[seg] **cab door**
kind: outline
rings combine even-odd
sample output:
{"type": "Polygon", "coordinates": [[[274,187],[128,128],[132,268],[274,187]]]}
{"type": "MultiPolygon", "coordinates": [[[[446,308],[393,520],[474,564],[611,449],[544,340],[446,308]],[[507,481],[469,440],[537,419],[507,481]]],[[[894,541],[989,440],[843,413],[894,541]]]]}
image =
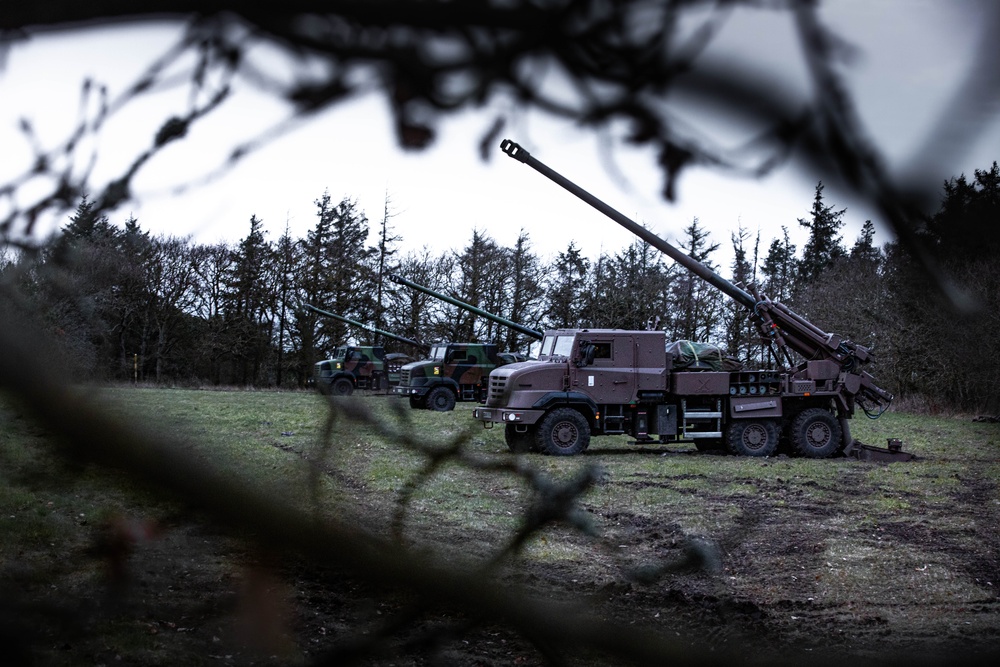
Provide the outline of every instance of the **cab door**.
{"type": "Polygon", "coordinates": [[[571,373],[570,390],[587,393],[598,404],[624,404],[634,400],[636,391],[635,358],[635,342],[631,336],[618,334],[601,336],[595,335],[589,338],[580,338],[571,365],[571,373]]]}

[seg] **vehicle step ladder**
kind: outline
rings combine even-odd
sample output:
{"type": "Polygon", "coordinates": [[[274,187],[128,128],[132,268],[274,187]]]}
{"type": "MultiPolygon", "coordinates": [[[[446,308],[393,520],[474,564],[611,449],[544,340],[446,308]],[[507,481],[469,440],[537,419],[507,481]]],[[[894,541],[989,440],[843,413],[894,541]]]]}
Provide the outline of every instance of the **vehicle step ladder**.
{"type": "Polygon", "coordinates": [[[717,399],[715,408],[701,406],[690,409],[687,404],[687,399],[682,399],[680,407],[680,431],[683,439],[722,438],[722,416],[721,399],[717,399]]]}

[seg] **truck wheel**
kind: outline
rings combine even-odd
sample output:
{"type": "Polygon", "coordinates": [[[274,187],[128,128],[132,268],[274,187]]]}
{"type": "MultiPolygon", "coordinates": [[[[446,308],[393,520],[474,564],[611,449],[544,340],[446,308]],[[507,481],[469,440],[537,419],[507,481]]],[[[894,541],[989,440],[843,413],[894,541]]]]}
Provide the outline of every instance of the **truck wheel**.
{"type": "Polygon", "coordinates": [[[590,437],[590,429],[587,421],[582,414],[571,408],[559,408],[546,415],[540,423],[536,435],[536,445],[539,452],[550,455],[576,455],[586,450],[589,445],[590,437]]]}
{"type": "Polygon", "coordinates": [[[736,455],[743,456],[764,457],[774,455],[778,445],[780,430],[777,423],[773,420],[737,420],[731,423],[727,430],[727,442],[729,451],[736,455]]]}
{"type": "Polygon", "coordinates": [[[803,411],[796,416],[792,422],[790,432],[791,441],[795,452],[803,456],[811,458],[825,458],[831,456],[839,450],[842,445],[842,431],[839,423],[833,414],[823,408],[811,408],[803,411]]]}
{"type": "Polygon", "coordinates": [[[422,409],[426,407],[426,405],[423,398],[420,397],[410,396],[408,400],[411,408],[416,409],[422,409]]]}
{"type": "Polygon", "coordinates": [[[526,432],[517,432],[514,424],[506,424],[504,433],[506,444],[511,452],[516,453],[526,453],[534,450],[535,442],[535,430],[530,426],[526,432]]]}
{"type": "Polygon", "coordinates": [[[331,386],[330,393],[336,396],[347,396],[352,394],[354,390],[353,384],[349,379],[341,377],[334,381],[331,386]]]}
{"type": "Polygon", "coordinates": [[[454,410],[456,403],[456,396],[448,387],[437,387],[430,392],[427,397],[427,405],[431,410],[444,412],[454,410]]]}

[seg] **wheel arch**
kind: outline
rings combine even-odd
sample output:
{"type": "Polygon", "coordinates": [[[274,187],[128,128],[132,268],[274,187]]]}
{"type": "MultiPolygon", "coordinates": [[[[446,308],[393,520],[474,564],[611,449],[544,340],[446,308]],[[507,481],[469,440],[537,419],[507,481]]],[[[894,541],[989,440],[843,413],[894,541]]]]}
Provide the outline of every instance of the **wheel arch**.
{"type": "Polygon", "coordinates": [[[342,379],[346,379],[352,383],[356,389],[357,381],[357,377],[353,374],[349,372],[345,371],[337,371],[330,379],[330,383],[331,385],[335,382],[342,379]]]}
{"type": "Polygon", "coordinates": [[[546,414],[557,408],[564,407],[573,408],[582,414],[592,430],[596,424],[596,418],[599,408],[590,396],[581,392],[549,392],[541,397],[532,405],[532,409],[545,410],[546,414]]]}

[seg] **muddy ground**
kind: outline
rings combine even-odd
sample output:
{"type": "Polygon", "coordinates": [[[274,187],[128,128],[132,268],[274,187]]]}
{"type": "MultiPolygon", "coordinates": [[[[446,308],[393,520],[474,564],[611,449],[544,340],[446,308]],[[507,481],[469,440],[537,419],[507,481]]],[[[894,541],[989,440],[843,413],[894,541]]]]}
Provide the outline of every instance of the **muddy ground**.
{"type": "MultiPolygon", "coordinates": [[[[864,464],[828,463],[840,467],[827,484],[748,476],[754,495],[713,494],[697,484],[690,494],[707,515],[720,514],[720,530],[702,539],[669,515],[611,510],[599,503],[582,503],[600,531],[595,539],[558,526],[545,533],[548,543],[561,543],[576,556],[557,560],[518,559],[499,574],[500,581],[523,586],[542,599],[582,601],[591,615],[626,628],[647,628],[674,643],[670,661],[685,664],[840,664],[844,655],[851,663],[991,664],[1000,646],[1000,607],[997,597],[999,544],[997,488],[989,479],[967,479],[956,493],[960,502],[942,504],[913,494],[906,515],[895,521],[890,509],[862,522],[842,520],[844,502],[878,493],[864,464]],[[650,562],[663,570],[650,574],[650,562]]],[[[376,580],[286,555],[264,554],[241,536],[224,535],[208,518],[190,510],[173,510],[131,520],[129,530],[140,529],[123,544],[93,539],[96,527],[67,519],[70,558],[62,547],[32,556],[35,569],[12,588],[24,603],[7,623],[7,654],[34,664],[289,664],[468,665],[625,664],[621,656],[559,648],[546,655],[547,643],[524,637],[492,619],[475,617],[478,610],[416,606],[404,591],[384,590],[376,580]]],[[[468,556],[496,545],[496,534],[435,519],[421,522],[415,531],[424,547],[468,556]]],[[[638,491],[653,485],[681,486],[687,480],[667,472],[652,478],[601,479],[605,491],[638,491]]],[[[370,517],[388,517],[392,498],[381,494],[368,498],[370,517]]],[[[387,529],[385,518],[372,521],[375,532],[387,529]]]]}

